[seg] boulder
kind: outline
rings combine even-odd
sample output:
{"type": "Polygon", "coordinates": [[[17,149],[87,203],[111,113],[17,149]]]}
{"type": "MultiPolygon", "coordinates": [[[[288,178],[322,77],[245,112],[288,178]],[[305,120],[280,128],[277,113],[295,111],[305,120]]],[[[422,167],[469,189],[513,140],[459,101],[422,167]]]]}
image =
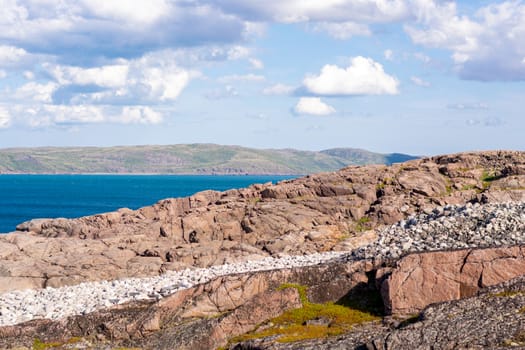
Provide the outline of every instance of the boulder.
{"type": "Polygon", "coordinates": [[[509,247],[478,249],[469,249],[454,251],[431,252],[408,255],[397,262],[394,267],[379,271],[378,276],[386,276],[382,282],[381,291],[387,313],[406,315],[417,313],[430,304],[440,302],[459,299],[474,295],[482,288],[498,284],[525,274],[525,247],[519,246],[509,247]]]}

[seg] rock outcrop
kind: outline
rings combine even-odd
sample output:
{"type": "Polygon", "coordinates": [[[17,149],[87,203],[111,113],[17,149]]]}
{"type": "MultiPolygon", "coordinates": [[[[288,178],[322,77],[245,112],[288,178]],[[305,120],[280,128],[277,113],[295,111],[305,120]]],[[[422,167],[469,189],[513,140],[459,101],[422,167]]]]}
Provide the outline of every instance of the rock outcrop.
{"type": "Polygon", "coordinates": [[[176,293],[158,301],[124,304],[85,315],[74,316],[58,321],[36,320],[13,326],[0,327],[0,348],[17,348],[21,346],[30,346],[36,339],[49,344],[67,344],[72,338],[79,342],[89,342],[89,349],[105,349],[109,340],[113,346],[139,347],[145,349],[210,349],[226,345],[228,339],[246,333],[288,309],[300,307],[301,301],[297,290],[293,288],[279,288],[288,282],[308,287],[307,297],[310,301],[323,303],[353,296],[357,297],[373,288],[374,284],[368,273],[372,268],[372,263],[364,261],[350,263],[343,262],[314,266],[225,276],[176,293]]]}
{"type": "Polygon", "coordinates": [[[35,220],[18,225],[18,232],[0,236],[0,291],[24,288],[70,285],[85,281],[137,276],[146,276],[193,266],[203,267],[285,254],[303,254],[321,251],[352,249],[375,238],[374,231],[384,226],[418,213],[428,212],[438,205],[493,202],[525,199],[525,152],[494,152],[472,153],[433,157],[390,166],[353,166],[336,172],[313,175],[276,184],[255,185],[250,188],[223,192],[206,191],[187,198],[163,200],[152,206],[134,210],[124,209],[114,212],[74,219],[35,220]]]}
{"type": "Polygon", "coordinates": [[[525,275],[525,247],[521,246],[510,247],[421,253],[409,255],[396,262],[395,267],[382,269],[378,272],[378,276],[388,275],[382,283],[381,289],[386,310],[388,314],[408,315],[420,312],[424,308],[433,303],[460,299],[473,296],[482,288],[499,284],[520,276],[525,275]]]}

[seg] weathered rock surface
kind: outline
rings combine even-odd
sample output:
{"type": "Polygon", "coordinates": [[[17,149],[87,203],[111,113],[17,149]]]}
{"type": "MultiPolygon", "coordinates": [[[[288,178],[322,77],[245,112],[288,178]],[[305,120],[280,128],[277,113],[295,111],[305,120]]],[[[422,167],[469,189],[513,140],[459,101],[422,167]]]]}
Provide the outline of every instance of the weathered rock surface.
{"type": "Polygon", "coordinates": [[[390,314],[402,314],[407,315],[417,313],[430,304],[440,302],[460,299],[474,295],[482,288],[505,282],[525,274],[525,247],[521,246],[517,247],[495,248],[421,253],[409,255],[396,262],[395,267],[383,269],[378,272],[379,276],[389,274],[382,283],[381,289],[386,310],[390,314]]]}
{"type": "Polygon", "coordinates": [[[19,232],[0,236],[0,291],[24,288],[70,285],[85,281],[154,275],[167,270],[176,270],[190,266],[202,267],[255,259],[270,255],[310,253],[320,251],[348,249],[366,243],[374,237],[369,231],[439,206],[472,202],[494,202],[525,199],[525,152],[495,152],[469,153],[428,158],[390,166],[373,166],[349,167],[333,173],[318,174],[276,184],[255,185],[250,188],[223,192],[206,191],[187,198],[163,200],[152,206],[133,211],[125,208],[115,212],[74,219],[36,220],[18,225],[19,232]],[[359,240],[363,232],[369,232],[359,240]]]}
{"type": "Polygon", "coordinates": [[[525,349],[525,278],[521,277],[505,283],[483,290],[478,294],[469,298],[437,304],[427,307],[421,314],[407,322],[389,322],[382,325],[372,324],[356,328],[351,333],[336,337],[282,344],[266,339],[251,341],[235,345],[229,348],[237,350],[290,350],[294,349],[339,350],[349,349],[370,350],[452,349],[525,349]]]}
{"type": "Polygon", "coordinates": [[[298,308],[301,304],[297,290],[292,288],[279,289],[285,283],[297,283],[309,287],[308,298],[313,302],[336,301],[353,293],[361,293],[374,284],[369,281],[367,273],[373,266],[369,261],[343,262],[308,267],[224,276],[211,281],[176,293],[156,302],[136,302],[117,306],[82,316],[73,316],[59,321],[41,320],[30,321],[19,325],[0,327],[0,348],[8,349],[31,345],[37,337],[42,342],[67,344],[71,339],[89,341],[89,349],[106,349],[108,344],[116,346],[139,347],[145,349],[212,349],[226,344],[229,338],[251,331],[258,325],[290,308],[298,308]]]}

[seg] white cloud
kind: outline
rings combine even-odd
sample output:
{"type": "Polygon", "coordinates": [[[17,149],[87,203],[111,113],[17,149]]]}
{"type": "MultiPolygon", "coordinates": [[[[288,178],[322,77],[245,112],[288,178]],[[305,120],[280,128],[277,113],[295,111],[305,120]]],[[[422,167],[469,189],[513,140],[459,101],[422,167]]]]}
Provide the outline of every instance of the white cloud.
{"type": "Polygon", "coordinates": [[[1,70],[0,68],[0,79],[2,79],[6,77],[7,75],[6,71],[5,70],[1,70]]]}
{"type": "Polygon", "coordinates": [[[443,3],[431,1],[417,0],[417,15],[418,25],[405,25],[406,31],[415,43],[429,47],[446,49],[452,52],[451,56],[456,65],[456,69],[462,78],[487,81],[496,80],[525,80],[525,67],[522,63],[525,52],[525,5],[520,1],[507,1],[492,4],[481,8],[471,17],[459,14],[456,3],[452,2],[443,3]]]}
{"type": "Polygon", "coordinates": [[[292,93],[292,92],[296,89],[292,86],[287,85],[279,83],[274,85],[267,87],[262,90],[263,95],[288,95],[292,93]]]}
{"type": "Polygon", "coordinates": [[[136,107],[131,107],[127,106],[123,108],[121,115],[116,118],[111,119],[116,122],[127,124],[159,124],[163,121],[163,117],[161,113],[155,111],[149,107],[142,106],[136,107]]]}
{"type": "Polygon", "coordinates": [[[2,0],[0,7],[0,42],[9,44],[34,53],[59,54],[63,64],[75,65],[79,62],[94,64],[100,57],[113,58],[118,57],[131,58],[138,57],[149,51],[173,47],[192,47],[216,44],[222,45],[237,44],[242,41],[249,28],[245,20],[224,12],[213,3],[206,4],[202,2],[157,0],[139,2],[135,1],[115,0],[110,1],[100,0],[62,0],[58,1],[28,0],[2,0]]]}
{"type": "Polygon", "coordinates": [[[128,65],[122,64],[118,65],[111,65],[84,69],[86,68],[67,66],[56,66],[49,69],[49,71],[58,82],[63,85],[67,84],[86,85],[95,85],[103,87],[120,87],[126,85],[129,67],[128,65]]]}
{"type": "Polygon", "coordinates": [[[332,37],[341,40],[345,40],[357,35],[362,36],[367,36],[371,35],[371,32],[367,25],[362,24],[353,22],[342,22],[338,23],[326,22],[322,22],[315,25],[314,28],[315,31],[322,31],[328,33],[332,37]]]}
{"type": "Polygon", "coordinates": [[[61,103],[68,103],[81,105],[93,103],[100,104],[126,104],[165,103],[176,100],[192,79],[201,76],[199,72],[185,69],[178,66],[175,62],[172,52],[161,52],[146,55],[138,59],[132,60],[119,59],[114,64],[90,68],[85,68],[74,66],[46,65],[47,70],[60,86],[61,95],[65,96],[61,103]]]}
{"type": "MultiPolygon", "coordinates": [[[[246,58],[250,55],[252,50],[246,47],[237,45],[227,49],[226,54],[228,59],[231,60],[236,60],[246,58]]],[[[222,52],[223,50],[219,48],[216,49],[218,53],[222,52]]]]}
{"type": "Polygon", "coordinates": [[[113,19],[136,22],[138,24],[150,24],[169,14],[170,9],[169,5],[166,1],[162,0],[134,1],[122,0],[113,0],[109,1],[105,0],[82,0],[81,3],[88,9],[91,14],[98,16],[102,18],[113,19]]]}
{"type": "Polygon", "coordinates": [[[252,68],[257,69],[262,69],[264,68],[264,64],[261,60],[253,58],[250,58],[249,61],[252,66],[252,68]]]}
{"type": "Polygon", "coordinates": [[[320,98],[316,97],[301,97],[298,102],[294,108],[294,112],[300,115],[305,114],[319,116],[324,116],[332,114],[337,111],[331,106],[323,102],[320,98]]]}
{"type": "Polygon", "coordinates": [[[19,87],[14,93],[13,97],[18,100],[22,100],[30,103],[35,102],[52,103],[52,94],[58,89],[58,84],[51,82],[44,84],[37,83],[32,81],[25,84],[19,87]]]}
{"type": "Polygon", "coordinates": [[[382,65],[369,58],[360,56],[352,58],[350,66],[343,68],[333,65],[325,65],[318,76],[308,76],[303,80],[303,84],[307,91],[316,95],[334,96],[341,95],[368,95],[397,94],[399,83],[397,79],[385,73],[382,65]]]}
{"type": "Polygon", "coordinates": [[[9,111],[5,108],[0,106],[0,129],[6,128],[9,127],[11,118],[10,115],[9,111]]]}
{"type": "Polygon", "coordinates": [[[430,87],[431,85],[430,83],[416,76],[412,76],[410,79],[412,83],[418,86],[423,87],[430,87]]]}
{"type": "Polygon", "coordinates": [[[393,55],[394,55],[392,50],[388,49],[384,51],[384,55],[385,59],[391,61],[393,59],[393,55]]]}
{"type": "Polygon", "coordinates": [[[314,22],[360,22],[379,23],[397,21],[409,17],[409,9],[405,0],[362,0],[358,1],[352,0],[289,0],[285,1],[279,0],[256,1],[236,0],[208,0],[209,3],[213,3],[220,7],[225,11],[233,13],[249,20],[270,20],[283,23],[314,22]]]}
{"type": "Polygon", "coordinates": [[[27,52],[23,49],[14,46],[4,45],[0,45],[0,66],[6,66],[19,61],[24,58],[27,54],[27,52]]]}
{"type": "Polygon", "coordinates": [[[227,83],[228,82],[236,81],[253,82],[260,82],[265,81],[265,77],[263,75],[259,75],[253,74],[249,74],[241,75],[237,75],[237,74],[225,76],[218,79],[219,82],[227,83]]]}
{"type": "MultiPolygon", "coordinates": [[[[36,106],[19,105],[14,108],[19,116],[19,122],[24,123],[33,128],[43,128],[57,126],[63,126],[93,124],[104,123],[131,124],[155,125],[160,124],[163,120],[163,115],[159,112],[147,106],[124,106],[120,108],[109,106],[77,105],[62,105],[45,104],[36,106]]],[[[2,114],[0,109],[0,120],[2,114]]]]}

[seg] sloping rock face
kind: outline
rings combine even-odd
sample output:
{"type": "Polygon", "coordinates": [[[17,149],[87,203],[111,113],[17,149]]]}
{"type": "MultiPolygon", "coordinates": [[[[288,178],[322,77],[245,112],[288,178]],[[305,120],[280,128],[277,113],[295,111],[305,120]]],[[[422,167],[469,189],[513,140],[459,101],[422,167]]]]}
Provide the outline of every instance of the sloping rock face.
{"type": "Polygon", "coordinates": [[[387,313],[407,315],[417,313],[430,304],[440,302],[465,298],[474,295],[482,288],[502,283],[525,274],[525,247],[521,246],[511,247],[470,250],[463,250],[448,252],[433,252],[408,255],[397,262],[394,268],[383,269],[378,272],[378,276],[389,274],[384,280],[381,287],[384,302],[387,313]]]}
{"type": "Polygon", "coordinates": [[[36,220],[18,225],[18,232],[0,237],[0,292],[14,289],[69,285],[84,281],[155,275],[167,270],[175,270],[191,266],[202,267],[255,259],[270,255],[310,253],[320,251],[350,249],[375,239],[374,230],[420,212],[427,212],[438,205],[472,202],[493,202],[525,199],[525,152],[497,152],[469,153],[428,158],[390,166],[373,166],[349,167],[336,172],[313,175],[277,184],[255,185],[245,189],[222,192],[206,191],[187,198],[163,200],[152,206],[133,211],[124,209],[114,212],[75,219],[36,220]]]}
{"type": "Polygon", "coordinates": [[[307,297],[313,302],[337,301],[341,298],[368,292],[375,285],[367,273],[372,269],[373,265],[366,261],[347,263],[341,262],[315,266],[224,276],[211,281],[176,293],[157,302],[128,303],[82,316],[76,316],[57,321],[43,320],[32,321],[14,326],[0,327],[0,348],[7,349],[29,346],[37,339],[45,343],[63,344],[64,349],[73,338],[77,342],[81,342],[91,349],[104,349],[118,346],[137,347],[144,349],[211,349],[226,345],[228,339],[252,330],[257,326],[289,309],[300,307],[301,303],[297,290],[293,288],[279,288],[285,283],[294,283],[309,287],[307,297]]]}
{"type": "Polygon", "coordinates": [[[525,278],[521,277],[485,290],[474,296],[469,298],[432,305],[425,309],[416,319],[412,319],[410,324],[406,323],[397,326],[377,325],[368,325],[357,328],[350,333],[342,336],[283,344],[261,340],[248,342],[231,347],[236,350],[293,350],[345,350],[349,349],[372,350],[452,349],[472,350],[491,349],[525,349],[525,278]]]}

